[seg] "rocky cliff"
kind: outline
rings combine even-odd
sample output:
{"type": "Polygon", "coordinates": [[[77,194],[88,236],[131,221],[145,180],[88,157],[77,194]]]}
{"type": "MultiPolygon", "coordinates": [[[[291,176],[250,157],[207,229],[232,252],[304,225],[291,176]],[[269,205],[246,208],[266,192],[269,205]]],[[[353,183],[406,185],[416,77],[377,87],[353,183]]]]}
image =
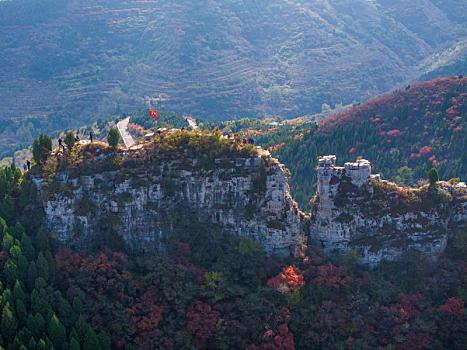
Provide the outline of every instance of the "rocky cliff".
{"type": "Polygon", "coordinates": [[[318,174],[318,193],[313,200],[311,216],[301,212],[289,193],[288,170],[268,153],[251,145],[246,145],[224,138],[221,134],[181,131],[172,131],[149,142],[124,150],[112,150],[100,143],[77,145],[71,154],[56,154],[49,158],[36,182],[41,191],[47,226],[60,243],[71,247],[84,248],[91,246],[95,240],[120,239],[134,251],[148,251],[160,249],[176,230],[189,230],[193,222],[231,234],[251,238],[262,244],[268,253],[289,254],[308,238],[309,243],[317,244],[330,253],[354,253],[366,264],[374,265],[383,260],[395,260],[408,251],[418,251],[435,258],[445,250],[450,229],[464,227],[467,220],[467,189],[463,183],[438,183],[437,188],[426,186],[416,189],[401,187],[372,175],[370,162],[363,160],[337,167],[335,155],[319,159],[318,174]]]}
{"type": "Polygon", "coordinates": [[[327,252],[354,253],[365,263],[374,265],[383,260],[395,260],[408,251],[417,251],[435,258],[445,250],[451,229],[465,227],[467,220],[467,190],[463,182],[451,183],[439,182],[435,189],[427,185],[416,189],[403,187],[381,179],[379,175],[371,175],[371,163],[363,159],[353,163],[345,163],[344,167],[336,166],[336,156],[328,156],[320,159],[318,167],[318,193],[313,202],[313,218],[310,234],[311,239],[318,242],[327,252]]]}
{"type": "Polygon", "coordinates": [[[98,144],[75,146],[74,155],[65,159],[62,154],[58,154],[57,171],[52,179],[41,178],[43,203],[48,227],[61,244],[77,247],[87,247],[102,234],[119,236],[134,250],[153,250],[159,248],[174,230],[186,228],[191,220],[221,228],[224,232],[254,239],[262,244],[268,253],[288,254],[303,238],[307,228],[306,216],[300,212],[290,195],[285,168],[268,154],[250,145],[243,145],[227,140],[219,135],[174,131],[152,142],[137,146],[125,151],[114,152],[98,144]]]}

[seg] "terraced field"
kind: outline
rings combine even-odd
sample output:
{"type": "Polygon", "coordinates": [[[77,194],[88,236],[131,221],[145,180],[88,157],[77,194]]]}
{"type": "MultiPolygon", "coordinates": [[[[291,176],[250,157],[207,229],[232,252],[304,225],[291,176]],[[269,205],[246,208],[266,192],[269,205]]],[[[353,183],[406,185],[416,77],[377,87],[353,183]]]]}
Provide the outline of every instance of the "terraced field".
{"type": "Polygon", "coordinates": [[[228,119],[240,116],[262,116],[274,114],[286,117],[294,117],[319,111],[323,103],[334,104],[363,100],[418,76],[417,68],[424,59],[466,37],[466,2],[429,0],[402,1],[288,0],[196,0],[8,0],[0,3],[0,148],[4,153],[43,131],[49,132],[83,124],[93,120],[142,108],[147,104],[155,104],[161,109],[189,113],[198,117],[228,119]]]}

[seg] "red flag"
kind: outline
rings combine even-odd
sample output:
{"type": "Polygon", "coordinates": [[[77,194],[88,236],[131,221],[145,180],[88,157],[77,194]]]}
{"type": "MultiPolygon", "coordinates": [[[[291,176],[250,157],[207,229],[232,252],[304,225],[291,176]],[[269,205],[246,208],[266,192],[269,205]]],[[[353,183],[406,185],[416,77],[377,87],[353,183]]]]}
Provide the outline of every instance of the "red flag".
{"type": "Polygon", "coordinates": [[[153,117],[156,122],[158,119],[158,114],[157,110],[149,110],[149,115],[153,117]]]}

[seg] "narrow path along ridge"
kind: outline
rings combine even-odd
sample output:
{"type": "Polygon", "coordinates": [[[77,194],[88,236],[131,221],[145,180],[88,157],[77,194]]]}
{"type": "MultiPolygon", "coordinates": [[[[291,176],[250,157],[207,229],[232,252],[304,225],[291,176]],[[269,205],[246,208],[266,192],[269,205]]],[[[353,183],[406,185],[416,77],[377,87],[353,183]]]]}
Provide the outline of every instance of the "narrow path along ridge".
{"type": "Polygon", "coordinates": [[[128,125],[131,117],[127,117],[117,123],[117,128],[122,138],[124,143],[127,148],[132,146],[136,143],[135,142],[131,135],[129,134],[128,129],[128,125]]]}

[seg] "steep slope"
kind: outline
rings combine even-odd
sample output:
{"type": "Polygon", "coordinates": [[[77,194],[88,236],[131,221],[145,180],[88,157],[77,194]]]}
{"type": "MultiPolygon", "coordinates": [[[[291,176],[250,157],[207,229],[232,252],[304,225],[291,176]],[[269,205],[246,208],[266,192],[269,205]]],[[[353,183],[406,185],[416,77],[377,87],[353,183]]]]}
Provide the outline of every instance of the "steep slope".
{"type": "Polygon", "coordinates": [[[461,41],[444,51],[436,54],[427,59],[422,65],[420,69],[422,74],[417,80],[427,81],[439,77],[467,75],[467,40],[461,41]]]}
{"type": "Polygon", "coordinates": [[[0,2],[0,79],[1,92],[0,119],[9,121],[0,127],[0,143],[2,147],[27,141],[39,131],[58,130],[99,117],[138,109],[150,102],[157,102],[160,108],[205,117],[229,117],[277,114],[289,117],[318,111],[324,102],[332,104],[357,100],[391,89],[394,85],[415,75],[416,66],[425,58],[455,41],[465,37],[464,4],[422,0],[408,3],[401,1],[349,1],[336,0],[300,2],[295,0],[223,1],[201,1],[59,0],[12,0],[0,2]]]}
{"type": "Polygon", "coordinates": [[[266,145],[275,145],[271,149],[287,167],[291,169],[293,176],[291,185],[294,196],[303,207],[307,207],[308,201],[315,190],[317,156],[327,154],[335,154],[344,161],[349,161],[360,155],[372,160],[374,172],[382,172],[385,178],[393,179],[400,183],[412,185],[425,178],[430,167],[437,167],[441,178],[464,177],[467,172],[467,135],[466,131],[467,99],[467,78],[441,78],[435,80],[410,86],[357,105],[329,117],[317,127],[312,124],[293,126],[287,125],[271,130],[264,135],[259,134],[256,138],[257,142],[266,145]]]}

